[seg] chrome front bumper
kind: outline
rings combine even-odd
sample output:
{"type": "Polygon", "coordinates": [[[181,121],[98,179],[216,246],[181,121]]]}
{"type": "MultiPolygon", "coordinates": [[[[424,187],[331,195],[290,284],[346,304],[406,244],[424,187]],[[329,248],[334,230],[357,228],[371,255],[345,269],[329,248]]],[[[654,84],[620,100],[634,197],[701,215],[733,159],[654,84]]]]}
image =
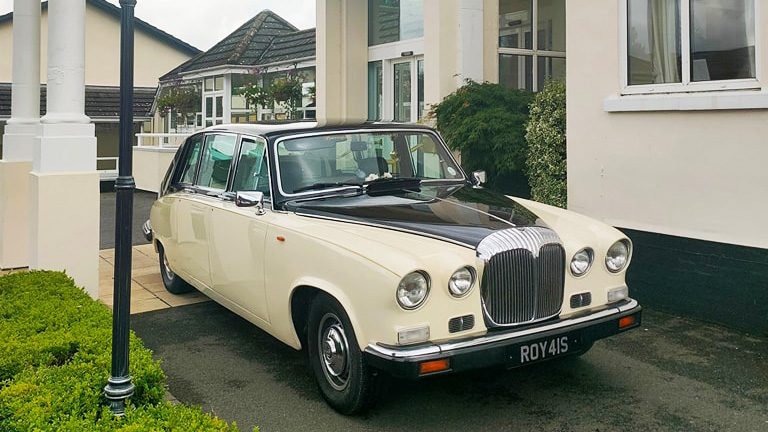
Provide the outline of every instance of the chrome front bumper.
{"type": "Polygon", "coordinates": [[[567,334],[577,334],[581,341],[582,351],[588,349],[593,342],[639,326],[641,322],[641,307],[635,300],[629,299],[606,309],[587,315],[563,319],[522,329],[499,332],[489,332],[482,336],[459,340],[416,345],[411,347],[397,347],[370,344],[364,349],[366,361],[374,367],[403,378],[418,378],[424,375],[419,373],[421,363],[449,358],[451,369],[439,373],[446,373],[499,365],[511,367],[517,366],[511,359],[517,347],[540,339],[544,340],[567,334]],[[634,317],[633,324],[621,328],[618,321],[630,316],[634,317]]]}
{"type": "Polygon", "coordinates": [[[142,226],[142,230],[143,234],[147,240],[150,244],[153,240],[152,232],[151,227],[150,220],[146,220],[142,226]]]}

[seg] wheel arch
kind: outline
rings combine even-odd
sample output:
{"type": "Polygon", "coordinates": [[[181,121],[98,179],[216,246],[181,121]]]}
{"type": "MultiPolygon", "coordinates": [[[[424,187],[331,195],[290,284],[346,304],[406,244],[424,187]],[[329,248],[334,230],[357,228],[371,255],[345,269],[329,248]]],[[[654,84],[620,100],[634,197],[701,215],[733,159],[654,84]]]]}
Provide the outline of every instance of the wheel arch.
{"type": "Polygon", "coordinates": [[[325,284],[318,281],[305,281],[302,283],[298,283],[292,291],[290,298],[290,311],[291,321],[295,335],[302,349],[306,347],[307,337],[307,328],[310,308],[314,299],[319,295],[325,295],[337,301],[343,308],[352,325],[359,346],[362,350],[369,344],[365,337],[359,321],[356,316],[350,300],[341,290],[331,285],[325,284]]]}

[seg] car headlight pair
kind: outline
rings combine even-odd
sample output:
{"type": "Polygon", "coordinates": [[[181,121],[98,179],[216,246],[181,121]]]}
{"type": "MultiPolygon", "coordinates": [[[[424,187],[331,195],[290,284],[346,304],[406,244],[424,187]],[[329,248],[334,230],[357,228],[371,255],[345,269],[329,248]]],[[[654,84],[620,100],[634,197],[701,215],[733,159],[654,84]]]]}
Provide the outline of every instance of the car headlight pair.
{"type": "MultiPolygon", "coordinates": [[[[426,300],[429,294],[431,282],[428,273],[421,271],[415,271],[405,276],[400,282],[397,289],[396,296],[398,304],[404,309],[409,310],[415,309],[422,305],[426,300]]],[[[453,273],[449,281],[448,290],[451,295],[456,298],[460,298],[466,296],[475,284],[476,276],[474,269],[470,267],[462,267],[453,273]]]]}
{"type": "MultiPolygon", "coordinates": [[[[605,264],[607,269],[612,273],[617,273],[624,270],[629,261],[631,250],[631,243],[625,238],[614,243],[608,250],[605,257],[605,264]]],[[[594,260],[594,251],[590,248],[584,248],[576,253],[572,258],[570,265],[570,270],[573,275],[577,277],[585,275],[591,267],[594,260]]]]}

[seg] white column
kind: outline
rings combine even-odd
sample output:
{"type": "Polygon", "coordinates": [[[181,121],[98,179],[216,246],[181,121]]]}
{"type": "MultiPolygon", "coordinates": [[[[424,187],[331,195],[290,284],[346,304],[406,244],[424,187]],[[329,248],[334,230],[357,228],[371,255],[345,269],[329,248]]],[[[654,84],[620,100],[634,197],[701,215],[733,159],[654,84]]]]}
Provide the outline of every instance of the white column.
{"type": "Polygon", "coordinates": [[[34,140],[39,133],[40,78],[40,23],[41,9],[38,1],[14,0],[13,31],[12,106],[12,115],[5,128],[3,139],[3,154],[0,160],[0,268],[20,268],[29,266],[29,222],[28,180],[32,164],[34,140]]]}
{"type": "Polygon", "coordinates": [[[461,0],[424,0],[424,45],[425,75],[424,79],[425,91],[425,103],[427,107],[439,103],[445,97],[457,89],[461,84],[462,79],[458,61],[459,49],[459,5],[461,0]]]}
{"type": "Polygon", "coordinates": [[[359,0],[317,0],[317,78],[316,82],[317,92],[317,119],[320,124],[333,123],[353,123],[365,121],[367,117],[367,62],[368,58],[367,35],[367,2],[359,0]]]}
{"type": "Polygon", "coordinates": [[[32,220],[30,248],[30,267],[34,269],[63,270],[94,298],[98,296],[99,200],[99,178],[96,168],[96,148],[95,127],[84,113],[85,75],[85,0],[56,0],[48,3],[48,50],[47,113],[41,120],[41,134],[35,141],[33,167],[30,177],[30,193],[32,220]]]}
{"type": "Polygon", "coordinates": [[[483,0],[461,0],[459,7],[459,65],[460,75],[462,79],[461,86],[468,79],[478,82],[483,82],[484,75],[483,71],[484,61],[484,55],[483,44],[484,40],[483,27],[484,22],[483,9],[483,0]]]}

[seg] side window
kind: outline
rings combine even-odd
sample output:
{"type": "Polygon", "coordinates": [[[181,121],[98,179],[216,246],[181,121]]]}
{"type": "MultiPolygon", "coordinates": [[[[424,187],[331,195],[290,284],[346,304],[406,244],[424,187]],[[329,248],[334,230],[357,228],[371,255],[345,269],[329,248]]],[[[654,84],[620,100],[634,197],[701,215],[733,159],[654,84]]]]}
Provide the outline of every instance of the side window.
{"type": "Polygon", "coordinates": [[[266,196],[270,195],[269,179],[267,165],[265,155],[265,143],[248,138],[243,138],[234,179],[232,191],[250,191],[254,190],[263,192],[266,196]]]}
{"type": "Polygon", "coordinates": [[[202,144],[202,135],[196,135],[191,137],[190,137],[185,149],[186,153],[180,163],[181,173],[179,177],[179,183],[189,184],[193,183],[195,177],[197,164],[199,157],[202,144]]]}
{"type": "Polygon", "coordinates": [[[201,158],[200,169],[196,185],[217,190],[225,190],[230,168],[234,153],[237,135],[221,134],[209,134],[205,136],[205,141],[201,158]]]}

